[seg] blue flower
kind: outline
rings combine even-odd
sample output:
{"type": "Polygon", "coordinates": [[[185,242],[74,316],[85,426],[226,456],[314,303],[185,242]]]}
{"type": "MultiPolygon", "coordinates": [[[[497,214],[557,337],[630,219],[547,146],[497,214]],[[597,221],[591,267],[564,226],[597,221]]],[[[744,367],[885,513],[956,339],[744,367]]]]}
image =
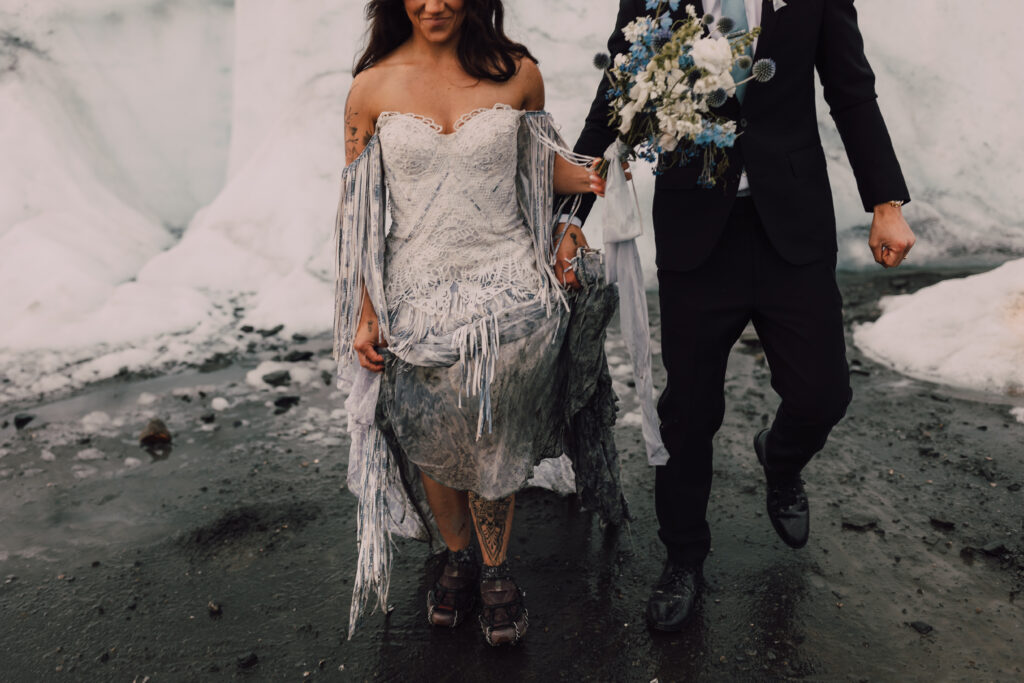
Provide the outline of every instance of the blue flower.
{"type": "Polygon", "coordinates": [[[680,0],[668,0],[668,3],[670,8],[673,12],[677,11],[680,3],[680,0]]]}
{"type": "Polygon", "coordinates": [[[660,24],[661,28],[666,31],[670,30],[672,26],[673,22],[671,17],[666,13],[661,17],[660,24]]]}
{"type": "MultiPolygon", "coordinates": [[[[657,9],[660,3],[660,0],[646,0],[646,10],[652,10],[657,9]]],[[[679,1],[677,0],[677,5],[679,1]]]]}

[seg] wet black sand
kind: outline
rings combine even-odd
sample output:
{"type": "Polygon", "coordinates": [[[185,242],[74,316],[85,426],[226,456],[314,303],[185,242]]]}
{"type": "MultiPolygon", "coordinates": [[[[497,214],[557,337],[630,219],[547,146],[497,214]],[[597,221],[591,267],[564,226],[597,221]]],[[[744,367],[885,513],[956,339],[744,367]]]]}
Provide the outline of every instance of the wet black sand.
{"type": "MultiPolygon", "coordinates": [[[[693,624],[678,635],[651,634],[642,621],[643,603],[664,557],[655,536],[651,471],[644,462],[638,426],[618,427],[626,490],[635,518],[628,529],[607,530],[572,500],[534,489],[522,494],[511,548],[532,616],[529,640],[514,649],[490,650],[472,621],[454,631],[430,630],[424,616],[426,547],[399,540],[388,618],[373,614],[352,641],[345,640],[355,544],[354,497],[344,490],[347,443],[339,395],[319,378],[328,340],[293,341],[256,335],[258,351],[215,373],[111,382],[60,401],[0,407],[0,559],[0,681],[371,680],[928,680],[1018,680],[1024,677],[1024,491],[1024,425],[1013,421],[1008,406],[1023,399],[975,396],[903,377],[850,350],[855,396],[849,415],[806,473],[812,509],[812,537],[807,549],[792,551],[776,538],[765,515],[763,481],[749,443],[776,407],[757,342],[738,344],[729,363],[727,419],[717,441],[716,478],[710,513],[715,546],[705,568],[708,585],[693,624]],[[313,350],[313,381],[283,390],[301,401],[284,414],[275,414],[275,392],[246,386],[243,373],[263,359],[297,349],[313,350]],[[150,455],[136,444],[147,410],[166,421],[175,439],[171,453],[150,455]],[[80,418],[99,409],[114,421],[94,420],[91,434],[80,418]],[[37,417],[17,431],[12,416],[25,411],[37,417]],[[228,398],[231,408],[210,411],[215,396],[228,398]],[[158,397],[151,405],[138,405],[143,391],[158,397]]],[[[873,319],[880,294],[909,291],[960,272],[842,274],[849,323],[873,319]]],[[[624,392],[622,408],[633,411],[632,397],[624,392]]]]}

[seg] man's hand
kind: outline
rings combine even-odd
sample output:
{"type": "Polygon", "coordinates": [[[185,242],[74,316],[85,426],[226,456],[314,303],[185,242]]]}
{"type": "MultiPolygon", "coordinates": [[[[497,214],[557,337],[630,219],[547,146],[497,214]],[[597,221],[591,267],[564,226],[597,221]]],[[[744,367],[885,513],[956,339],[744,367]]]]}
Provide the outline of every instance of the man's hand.
{"type": "Polygon", "coordinates": [[[904,218],[900,207],[886,203],[874,207],[874,215],[869,238],[869,246],[877,263],[887,268],[899,266],[908,255],[916,240],[914,234],[904,218]]]}
{"type": "MultiPolygon", "coordinates": [[[[579,247],[587,248],[588,244],[581,229],[574,225],[568,225],[568,230],[556,248],[554,270],[557,279],[568,289],[577,290],[582,287],[571,265],[571,261],[577,254],[579,247]]],[[[555,237],[556,241],[566,228],[566,224],[562,223],[556,228],[555,237]]]]}

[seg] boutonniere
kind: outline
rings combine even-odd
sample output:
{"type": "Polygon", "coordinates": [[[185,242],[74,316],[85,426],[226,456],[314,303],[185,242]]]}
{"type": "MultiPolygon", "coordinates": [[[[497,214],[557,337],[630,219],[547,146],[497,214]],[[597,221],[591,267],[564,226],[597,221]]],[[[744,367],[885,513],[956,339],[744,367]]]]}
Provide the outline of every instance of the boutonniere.
{"type": "Polygon", "coordinates": [[[783,8],[787,6],[786,0],[773,0],[773,11],[777,12],[783,8]]]}

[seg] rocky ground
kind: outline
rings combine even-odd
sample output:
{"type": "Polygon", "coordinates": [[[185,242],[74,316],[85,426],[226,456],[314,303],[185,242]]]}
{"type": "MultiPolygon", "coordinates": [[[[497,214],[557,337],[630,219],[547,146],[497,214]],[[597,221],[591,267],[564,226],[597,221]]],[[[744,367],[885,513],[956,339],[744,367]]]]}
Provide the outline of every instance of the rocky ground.
{"type": "MultiPolygon", "coordinates": [[[[971,395],[903,377],[850,349],[855,397],[849,415],[805,474],[812,507],[812,539],[807,548],[794,552],[777,539],[764,513],[764,483],[749,442],[776,407],[764,359],[754,337],[738,343],[729,363],[727,420],[717,440],[716,483],[710,509],[715,548],[705,567],[708,585],[693,624],[678,635],[651,634],[642,621],[643,603],[662,562],[652,503],[653,476],[643,456],[635,402],[623,383],[619,439],[626,492],[636,519],[625,529],[607,529],[570,499],[537,489],[525,492],[517,511],[512,550],[531,612],[528,641],[513,649],[490,650],[472,622],[454,631],[430,630],[424,616],[426,548],[399,540],[389,616],[372,615],[350,642],[346,636],[355,540],[355,498],[344,489],[347,445],[342,394],[333,387],[327,339],[285,339],[279,331],[239,330],[253,341],[246,357],[197,359],[196,370],[175,376],[119,379],[59,400],[0,409],[0,681],[371,680],[914,680],[1018,680],[1024,677],[1024,568],[1024,464],[1021,457],[1024,427],[1009,414],[1024,398],[971,395]],[[153,418],[162,419],[173,441],[141,449],[138,436],[153,418]]],[[[881,294],[909,291],[960,272],[842,274],[849,324],[874,318],[881,294]]],[[[624,381],[625,354],[614,336],[608,345],[615,375],[624,381]]]]}

